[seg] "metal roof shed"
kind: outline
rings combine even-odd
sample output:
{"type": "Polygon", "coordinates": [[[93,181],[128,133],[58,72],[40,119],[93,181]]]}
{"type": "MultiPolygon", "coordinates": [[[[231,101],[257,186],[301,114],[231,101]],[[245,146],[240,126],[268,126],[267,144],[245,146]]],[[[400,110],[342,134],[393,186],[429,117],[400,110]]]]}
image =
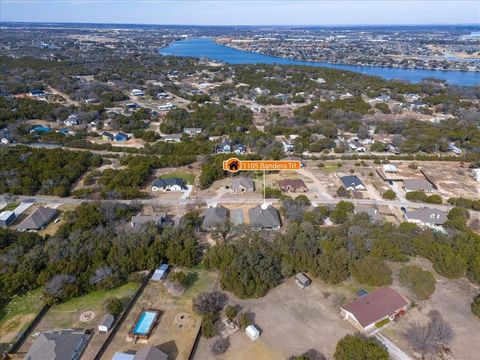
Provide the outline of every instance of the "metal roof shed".
{"type": "Polygon", "coordinates": [[[299,287],[304,288],[310,285],[311,283],[311,279],[306,276],[305,274],[301,273],[297,273],[295,277],[296,282],[299,287]]]}
{"type": "Polygon", "coordinates": [[[254,326],[256,325],[250,325],[245,330],[248,337],[253,341],[254,341],[258,339],[260,335],[260,331],[254,326]]]}

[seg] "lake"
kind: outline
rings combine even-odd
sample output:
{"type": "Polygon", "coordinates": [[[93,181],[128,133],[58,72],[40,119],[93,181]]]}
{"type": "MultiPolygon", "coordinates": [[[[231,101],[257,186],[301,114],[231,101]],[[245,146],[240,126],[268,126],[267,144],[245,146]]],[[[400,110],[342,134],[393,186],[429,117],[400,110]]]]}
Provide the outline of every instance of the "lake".
{"type": "Polygon", "coordinates": [[[191,39],[177,41],[165,48],[159,50],[159,54],[186,57],[206,58],[230,64],[268,64],[291,65],[301,65],[331,68],[351,71],[369,75],[378,76],[388,80],[394,79],[406,80],[416,84],[425,78],[435,78],[447,81],[449,84],[462,85],[480,85],[480,72],[443,71],[439,70],[407,69],[382,67],[376,66],[366,66],[331,64],[326,62],[315,62],[290,59],[276,57],[234,49],[226,46],[215,43],[213,39],[209,38],[195,38],[191,39]]]}

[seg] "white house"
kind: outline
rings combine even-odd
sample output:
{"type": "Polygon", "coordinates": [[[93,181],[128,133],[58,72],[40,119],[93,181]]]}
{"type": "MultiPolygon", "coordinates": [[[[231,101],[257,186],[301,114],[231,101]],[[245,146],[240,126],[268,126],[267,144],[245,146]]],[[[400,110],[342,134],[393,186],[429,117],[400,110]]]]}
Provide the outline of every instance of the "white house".
{"type": "Polygon", "coordinates": [[[75,115],[70,115],[64,122],[65,125],[68,126],[72,126],[79,125],[80,122],[79,121],[78,117],[75,115]]]}
{"type": "Polygon", "coordinates": [[[179,178],[170,178],[164,179],[160,178],[156,180],[155,180],[152,185],[152,191],[156,192],[159,191],[183,191],[187,190],[187,187],[184,180],[179,178]]]}
{"type": "Polygon", "coordinates": [[[395,165],[391,164],[384,164],[383,167],[384,172],[387,173],[397,173],[397,167],[395,165]]]}
{"type": "Polygon", "coordinates": [[[253,341],[257,340],[260,336],[260,331],[254,326],[256,325],[249,325],[245,330],[248,337],[253,341]]]}
{"type": "Polygon", "coordinates": [[[130,95],[135,96],[144,96],[144,92],[142,90],[138,89],[132,89],[130,93],[130,95]]]}
{"type": "Polygon", "coordinates": [[[167,111],[173,109],[177,108],[175,107],[177,106],[171,103],[167,103],[163,105],[159,105],[158,108],[157,106],[158,110],[163,111],[167,111]]]}

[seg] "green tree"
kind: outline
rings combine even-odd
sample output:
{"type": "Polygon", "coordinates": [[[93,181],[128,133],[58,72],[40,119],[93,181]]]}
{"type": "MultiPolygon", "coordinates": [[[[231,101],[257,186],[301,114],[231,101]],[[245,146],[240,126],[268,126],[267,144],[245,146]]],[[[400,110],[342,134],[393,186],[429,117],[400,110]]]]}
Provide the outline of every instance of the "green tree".
{"type": "Polygon", "coordinates": [[[124,306],[121,300],[115,297],[110,297],[105,300],[105,308],[107,312],[115,316],[116,316],[122,313],[124,306]]]}
{"type": "Polygon", "coordinates": [[[205,338],[211,338],[217,335],[218,333],[218,329],[216,325],[216,323],[217,317],[215,313],[208,313],[203,317],[202,322],[201,328],[202,334],[205,338]]]}
{"type": "Polygon", "coordinates": [[[354,262],[351,268],[352,274],[356,280],[363,284],[374,286],[382,286],[386,285],[391,284],[392,280],[391,275],[391,271],[385,263],[385,262],[380,259],[375,257],[368,256],[354,262]]]}
{"type": "Polygon", "coordinates": [[[389,189],[390,190],[385,191],[382,195],[383,198],[389,200],[394,200],[396,198],[396,194],[393,190],[389,189]]]}
{"type": "Polygon", "coordinates": [[[238,309],[236,306],[228,305],[227,305],[225,309],[225,314],[230,321],[234,320],[238,314],[238,309]]]}
{"type": "Polygon", "coordinates": [[[405,286],[411,290],[415,295],[419,299],[426,299],[434,292],[435,288],[435,279],[432,273],[425,271],[419,267],[415,265],[407,265],[401,269],[399,273],[399,277],[401,284],[405,286]]]}
{"type": "Polygon", "coordinates": [[[334,355],[335,360],[355,360],[359,359],[366,360],[388,360],[389,358],[388,351],[375,339],[357,335],[346,335],[337,343],[334,355]]]}

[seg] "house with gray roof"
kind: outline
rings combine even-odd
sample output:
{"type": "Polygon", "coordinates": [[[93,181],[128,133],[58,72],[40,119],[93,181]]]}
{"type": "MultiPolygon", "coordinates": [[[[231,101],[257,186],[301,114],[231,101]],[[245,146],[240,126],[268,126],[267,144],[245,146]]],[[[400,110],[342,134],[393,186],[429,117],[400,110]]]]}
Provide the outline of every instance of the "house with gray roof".
{"type": "Polygon", "coordinates": [[[432,184],[428,181],[425,179],[420,178],[416,179],[405,179],[404,182],[404,188],[406,192],[418,191],[429,192],[433,192],[434,188],[432,184]]]}
{"type": "Polygon", "coordinates": [[[148,215],[138,214],[132,217],[131,220],[130,224],[132,228],[139,228],[144,224],[151,222],[152,222],[157,226],[162,226],[165,221],[166,221],[167,217],[167,216],[166,212],[160,212],[162,213],[152,215],[148,215]]]}
{"type": "Polygon", "coordinates": [[[229,218],[227,209],[221,206],[216,206],[214,207],[210,207],[206,210],[202,226],[205,229],[213,229],[227,222],[229,218]]]}
{"type": "Polygon", "coordinates": [[[362,181],[355,175],[348,175],[350,176],[346,176],[340,177],[341,182],[342,180],[343,185],[346,189],[350,191],[357,190],[366,190],[366,188],[362,181]]]}
{"type": "Polygon", "coordinates": [[[281,225],[280,217],[278,211],[271,205],[264,203],[253,208],[249,209],[249,218],[250,224],[253,229],[270,229],[275,230],[280,229],[281,225]]]}
{"type": "Polygon", "coordinates": [[[12,211],[5,211],[0,213],[0,227],[6,227],[10,225],[15,219],[16,217],[14,212],[12,211]]]}
{"type": "Polygon", "coordinates": [[[112,358],[112,360],[167,360],[169,359],[168,355],[163,352],[155,347],[150,345],[140,349],[135,354],[116,352],[112,358]]]}
{"type": "Polygon", "coordinates": [[[155,180],[152,185],[152,191],[156,192],[157,191],[183,191],[188,190],[184,179],[174,177],[172,178],[160,178],[155,180]]]}
{"type": "Polygon", "coordinates": [[[196,135],[198,135],[202,133],[202,128],[184,128],[183,131],[186,134],[191,136],[196,135]]]}
{"type": "Polygon", "coordinates": [[[363,213],[368,214],[369,217],[372,222],[377,222],[382,220],[382,218],[379,213],[377,208],[368,206],[356,206],[354,211],[357,215],[363,213]]]}
{"type": "Polygon", "coordinates": [[[252,192],[255,190],[254,183],[253,179],[250,177],[243,177],[239,176],[233,178],[231,188],[232,192],[237,193],[252,192]]]}
{"type": "Polygon", "coordinates": [[[78,360],[81,356],[88,342],[88,335],[82,330],[64,329],[66,330],[57,330],[40,333],[29,349],[24,359],[27,360],[78,360]]]}
{"type": "Polygon", "coordinates": [[[421,208],[423,209],[418,209],[406,211],[404,215],[406,220],[406,221],[410,222],[415,223],[422,226],[427,226],[433,228],[441,227],[447,220],[447,212],[433,208],[421,208]]]}
{"type": "Polygon", "coordinates": [[[52,208],[44,207],[40,207],[31,214],[17,226],[17,230],[22,231],[39,230],[46,226],[57,214],[57,210],[52,208]]]}
{"type": "Polygon", "coordinates": [[[177,142],[177,143],[182,141],[182,134],[169,134],[164,136],[163,139],[166,142],[177,142]]]}

